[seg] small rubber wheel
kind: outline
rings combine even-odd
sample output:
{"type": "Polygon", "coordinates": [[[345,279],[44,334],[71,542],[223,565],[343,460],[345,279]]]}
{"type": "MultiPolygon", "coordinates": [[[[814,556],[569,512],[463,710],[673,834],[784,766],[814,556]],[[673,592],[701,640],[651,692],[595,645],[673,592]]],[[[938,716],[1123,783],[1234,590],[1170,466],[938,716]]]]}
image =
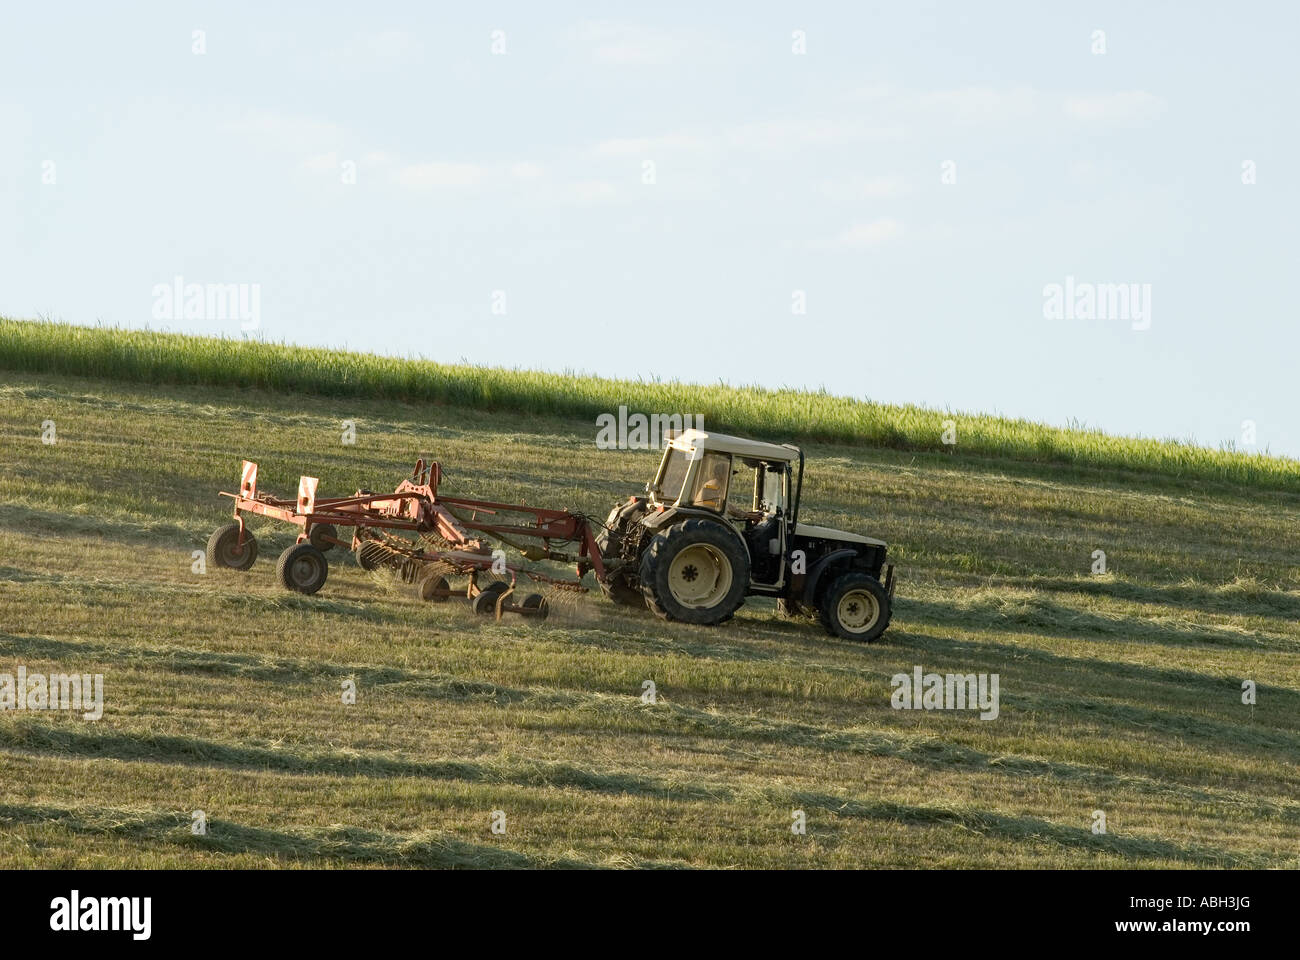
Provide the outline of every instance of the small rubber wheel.
{"type": "Polygon", "coordinates": [[[230,523],[215,530],[208,540],[206,554],[207,562],[215,566],[237,570],[246,571],[253,565],[258,553],[258,543],[251,533],[245,531],[242,546],[239,542],[240,524],[230,523]]]}
{"type": "Polygon", "coordinates": [[[473,611],[476,615],[485,616],[495,616],[496,610],[496,604],[499,597],[509,589],[509,585],[504,581],[493,581],[476,596],[473,601],[473,611]]]}
{"type": "Polygon", "coordinates": [[[289,547],[280,555],[277,566],[277,574],[283,586],[292,591],[308,595],[316,593],[325,583],[328,571],[328,563],[323,553],[308,541],[289,547]]]}
{"type": "Polygon", "coordinates": [[[363,570],[372,571],[378,568],[382,563],[386,554],[384,547],[375,541],[363,541],[354,553],[357,563],[363,570]]]}
{"type": "Polygon", "coordinates": [[[444,603],[450,598],[445,591],[450,591],[449,583],[445,577],[438,575],[424,579],[418,586],[418,592],[421,600],[434,603],[444,603]]]}
{"type": "Polygon", "coordinates": [[[331,524],[319,524],[312,527],[309,537],[311,543],[324,553],[334,548],[335,544],[326,538],[332,538],[337,539],[338,535],[336,527],[331,524]]]}
{"type": "Polygon", "coordinates": [[[549,616],[549,604],[543,595],[535,593],[525,597],[521,605],[524,611],[537,611],[528,615],[544,621],[549,616]]]}

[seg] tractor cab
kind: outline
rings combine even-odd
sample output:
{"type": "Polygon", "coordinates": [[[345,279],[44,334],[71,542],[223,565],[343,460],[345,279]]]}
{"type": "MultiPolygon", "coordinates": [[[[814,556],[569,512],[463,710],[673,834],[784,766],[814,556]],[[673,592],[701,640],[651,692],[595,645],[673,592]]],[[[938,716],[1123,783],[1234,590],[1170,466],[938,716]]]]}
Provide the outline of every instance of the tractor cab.
{"type": "Polygon", "coordinates": [[[651,505],[677,511],[706,511],[729,523],[746,541],[751,561],[751,577],[755,584],[777,586],[782,582],[787,541],[793,535],[802,470],[802,453],[796,448],[690,429],[669,440],[656,477],[646,486],[651,505]]]}

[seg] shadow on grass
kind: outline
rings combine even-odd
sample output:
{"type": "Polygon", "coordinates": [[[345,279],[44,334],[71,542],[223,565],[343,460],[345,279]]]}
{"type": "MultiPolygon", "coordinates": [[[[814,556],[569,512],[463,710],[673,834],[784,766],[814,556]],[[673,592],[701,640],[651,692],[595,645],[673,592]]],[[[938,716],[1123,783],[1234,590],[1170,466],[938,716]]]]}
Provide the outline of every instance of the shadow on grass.
{"type": "Polygon", "coordinates": [[[427,868],[486,868],[490,869],[559,868],[592,868],[593,864],[569,859],[544,860],[496,846],[471,843],[448,836],[403,835],[356,828],[335,827],[297,831],[276,830],[210,818],[206,836],[191,835],[189,814],[90,808],[72,808],[8,803],[0,805],[0,826],[12,824],[53,824],[73,832],[169,843],[229,854],[253,854],[278,860],[317,863],[322,861],[427,868]]]}
{"type": "Polygon", "coordinates": [[[1247,634],[1219,627],[1173,624],[1121,616],[1110,616],[1078,610],[1042,597],[1015,596],[1007,598],[983,597],[972,599],[956,599],[948,603],[904,598],[899,600],[897,610],[898,617],[927,624],[972,629],[1020,629],[1051,636],[1078,639],[1090,635],[1107,637],[1125,642],[1171,646],[1184,649],[1200,645],[1240,649],[1294,652],[1300,648],[1300,641],[1256,634],[1247,634]]]}
{"type": "MultiPolygon", "coordinates": [[[[1183,669],[1060,654],[1038,648],[983,640],[958,639],[924,632],[897,630],[897,636],[919,652],[925,651],[945,658],[949,663],[927,664],[927,668],[939,670],[955,664],[964,673],[975,671],[977,667],[1005,670],[1020,663],[1032,663],[1050,667],[1064,675],[1071,672],[1091,675],[1108,683],[1117,681],[1135,684],[1137,694],[1150,700],[1153,686],[1175,687],[1174,692],[1200,691],[1205,696],[1197,706],[1202,711],[1215,705],[1240,706],[1241,682],[1247,678],[1217,676],[1183,669]]],[[[1300,726],[1300,690],[1256,682],[1256,693],[1265,695],[1270,707],[1270,715],[1287,719],[1300,726]]],[[[1248,730],[1255,726],[1255,712],[1250,710],[1240,723],[1230,725],[1233,731],[1248,730]]],[[[1194,725],[1207,721],[1203,711],[1190,716],[1194,725]]],[[[1091,703],[1078,697],[1059,702],[1091,703]]],[[[1039,685],[1050,691],[1055,686],[1049,681],[1039,685]]],[[[1118,698],[1121,691],[1112,687],[1112,694],[1118,698]]],[[[1278,728],[1295,731],[1300,727],[1278,728]]]]}
{"type": "Polygon", "coordinates": [[[994,836],[1016,842],[1047,843],[1099,853],[1110,853],[1132,860],[1166,860],[1206,867],[1263,867],[1280,865],[1274,857],[1260,854],[1244,854],[1144,837],[1115,834],[1093,834],[1090,827],[1064,825],[1036,817],[1007,815],[979,809],[953,808],[906,804],[883,800],[859,802],[819,793],[796,792],[791,801],[805,808],[821,809],[840,817],[923,825],[953,825],[987,836],[994,836]]]}
{"type": "MultiPolygon", "coordinates": [[[[15,824],[54,824],[72,832],[181,844],[229,854],[249,853],[284,861],[361,863],[428,868],[590,868],[594,864],[571,859],[547,860],[496,847],[443,836],[396,834],[352,827],[294,830],[276,830],[217,819],[208,820],[208,834],[200,837],[189,833],[190,819],[186,813],[53,807],[49,805],[0,803],[0,826],[15,824]]],[[[927,806],[882,800],[863,801],[819,792],[768,790],[762,800],[778,806],[821,810],[834,817],[924,825],[948,825],[1020,843],[1037,842],[1120,856],[1133,861],[1160,860],[1215,867],[1263,867],[1283,865],[1270,855],[1238,853],[1144,837],[1092,833],[1089,828],[1064,825],[1036,817],[1007,815],[980,809],[927,806]]],[[[730,790],[715,791],[711,800],[738,799],[730,790]]]]}
{"type": "MultiPolygon", "coordinates": [[[[857,728],[848,729],[664,703],[648,707],[635,696],[583,691],[532,690],[394,668],[367,668],[168,648],[114,647],[0,633],[0,647],[43,658],[86,657],[88,648],[127,662],[149,662],[166,671],[244,677],[275,684],[317,682],[322,676],[358,678],[369,687],[384,687],[416,698],[525,708],[547,714],[535,720],[516,712],[516,724],[541,730],[604,728],[613,736],[697,736],[819,750],[850,752],[950,770],[959,769],[1162,795],[1247,810],[1254,815],[1300,822],[1300,806],[1173,782],[1153,776],[1130,775],[1070,762],[984,752],[931,735],[857,728]]],[[[472,779],[503,774],[453,761],[411,765],[409,761],[319,754],[311,758],[262,748],[235,747],[183,737],[158,738],[145,735],[73,733],[46,728],[47,734],[29,725],[15,725],[5,740],[11,747],[176,762],[228,764],[289,772],[472,779]]],[[[1197,715],[1184,724],[1157,711],[1118,705],[1108,714],[1102,706],[1098,715],[1112,723],[1152,727],[1161,724],[1179,738],[1205,737],[1207,732],[1238,750],[1244,745],[1293,750],[1300,748],[1300,739],[1285,732],[1207,721],[1197,715]]],[[[1060,657],[1040,651],[907,634],[917,648],[940,652],[963,664],[963,673],[973,667],[972,654],[1000,654],[989,666],[1028,656],[1090,668],[1125,669],[1139,677],[1150,668],[1060,657]]],[[[586,771],[559,765],[531,770],[522,784],[543,783],[622,793],[656,789],[652,784],[622,777],[606,782],[586,771]]],[[[1057,712],[1088,709],[1083,700],[1069,700],[1052,707],[1057,712]]],[[[1032,697],[1022,701],[1034,710],[1032,697]]]]}
{"type": "Polygon", "coordinates": [[[1018,584],[1022,588],[1097,597],[1243,616],[1264,616],[1283,617],[1293,621],[1300,620],[1300,593],[1236,581],[1218,585],[1193,583],[1141,584],[1119,579],[1093,579],[1032,577],[1018,584]]]}

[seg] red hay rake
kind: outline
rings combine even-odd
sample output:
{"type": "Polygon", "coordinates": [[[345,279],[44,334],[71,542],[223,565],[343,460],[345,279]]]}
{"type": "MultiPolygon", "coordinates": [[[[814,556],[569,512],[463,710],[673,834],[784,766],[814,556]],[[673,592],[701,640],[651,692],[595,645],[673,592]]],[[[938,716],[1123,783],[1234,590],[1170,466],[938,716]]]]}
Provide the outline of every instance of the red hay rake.
{"type": "Polygon", "coordinates": [[[258,467],[255,462],[243,460],[239,493],[220,492],[234,501],[234,522],[218,528],[208,540],[208,560],[215,565],[238,570],[249,570],[257,556],[257,541],[246,526],[246,515],[256,514],[299,526],[295,544],[280,554],[276,575],[287,589],[310,595],[322,588],[329,570],[325,553],[337,546],[352,550],[363,569],[392,568],[428,602],[444,602],[455,597],[471,602],[475,613],[500,617],[507,611],[544,620],[549,610],[542,594],[529,594],[519,604],[513,601],[520,576],[562,590],[586,592],[581,581],[589,569],[602,581],[606,572],[587,518],[562,510],[440,496],[437,489],[443,473],[439,463],[420,460],[393,493],[377,494],[362,489],[349,497],[317,497],[318,478],[301,476],[296,499],[281,499],[257,489],[258,467]],[[504,552],[495,543],[511,546],[530,561],[549,560],[576,563],[577,579],[554,578],[537,570],[506,562],[504,552]],[[467,576],[466,587],[453,590],[447,576],[467,576]],[[352,539],[340,539],[339,530],[351,527],[352,539]],[[501,577],[479,585],[483,573],[501,577]],[[520,545],[518,538],[537,542],[520,545]]]}

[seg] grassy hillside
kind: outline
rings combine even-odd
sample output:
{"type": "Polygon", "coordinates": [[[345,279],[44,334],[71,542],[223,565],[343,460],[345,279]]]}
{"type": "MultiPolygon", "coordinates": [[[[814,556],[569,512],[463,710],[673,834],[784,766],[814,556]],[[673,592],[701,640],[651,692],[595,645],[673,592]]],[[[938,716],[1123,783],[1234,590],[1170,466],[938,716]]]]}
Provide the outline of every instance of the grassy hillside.
{"type": "Polygon", "coordinates": [[[338,398],[363,397],[464,406],[485,410],[527,410],[558,416],[590,419],[626,403],[633,412],[702,414],[713,428],[779,441],[793,439],[853,443],[906,451],[953,452],[943,441],[944,420],[955,420],[957,443],[963,453],[1056,464],[1091,466],[1213,480],[1300,492],[1300,462],[1228,450],[1212,450],[1182,442],[1116,437],[1098,431],[1057,429],[1030,422],[976,414],[958,414],[795,390],[607,380],[598,377],[483,368],[247,341],[0,319],[0,369],[41,373],[58,373],[158,384],[198,384],[320,394],[338,398]]]}
{"type": "MultiPolygon", "coordinates": [[[[769,603],[749,603],[723,628],[690,628],[623,611],[590,594],[562,604],[545,624],[481,622],[460,607],[423,605],[404,588],[333,553],[329,582],[314,598],[286,594],[274,584],[274,558],[292,539],[277,525],[255,525],[263,553],[251,572],[191,571],[191,556],[228,512],[216,491],[235,487],[241,456],[260,461],[262,487],[289,495],[303,471],[320,476],[322,494],[395,484],[420,454],[446,463],[448,492],[600,512],[645,482],[654,454],[595,450],[589,408],[505,414],[450,401],[529,388],[542,398],[552,380],[453,368],[388,366],[390,398],[362,398],[340,387],[389,361],[308,352],[343,366],[308,399],[265,387],[290,351],[217,342],[187,362],[211,373],[186,386],[179,340],[151,335],[135,338],[5,324],[0,387],[0,670],[103,672],[106,710],[98,723],[56,713],[0,712],[0,866],[413,866],[1010,867],[1300,866],[1300,524],[1282,462],[1260,461],[1273,475],[1232,484],[1225,470],[1114,470],[1114,450],[1069,466],[968,454],[811,442],[805,500],[809,519],[887,538],[900,568],[895,625],[879,644],[861,647],[777,618],[769,603]],[[891,710],[889,677],[919,665],[937,672],[998,672],[1002,715],[891,710]],[[427,402],[432,370],[468,391],[427,402]],[[58,356],[30,346],[40,331],[70,338],[58,356]],[[1258,683],[1258,705],[1241,704],[1242,679],[1258,683]],[[208,836],[190,834],[193,810],[207,812],[208,836]],[[357,421],[356,445],[340,444],[341,420],[357,421]],[[1107,552],[1109,574],[1089,574],[1095,549],[1107,552]],[[790,833],[794,809],[806,812],[807,836],[790,833]],[[343,680],[357,682],[357,704],[340,703],[343,680]],[[506,811],[506,834],[490,832],[492,810],[506,811]],[[656,682],[659,703],[640,702],[644,680],[656,682]],[[56,422],[57,444],[40,442],[44,420],[56,422]],[[1106,811],[1108,833],[1091,832],[1094,810],[1106,811]],[[97,380],[51,370],[78,366],[97,380]]],[[[780,395],[707,393],[757,422],[780,395]]],[[[584,380],[574,402],[643,402],[612,385],[584,380]]],[[[888,408],[842,406],[827,406],[888,422],[888,408]]]]}

